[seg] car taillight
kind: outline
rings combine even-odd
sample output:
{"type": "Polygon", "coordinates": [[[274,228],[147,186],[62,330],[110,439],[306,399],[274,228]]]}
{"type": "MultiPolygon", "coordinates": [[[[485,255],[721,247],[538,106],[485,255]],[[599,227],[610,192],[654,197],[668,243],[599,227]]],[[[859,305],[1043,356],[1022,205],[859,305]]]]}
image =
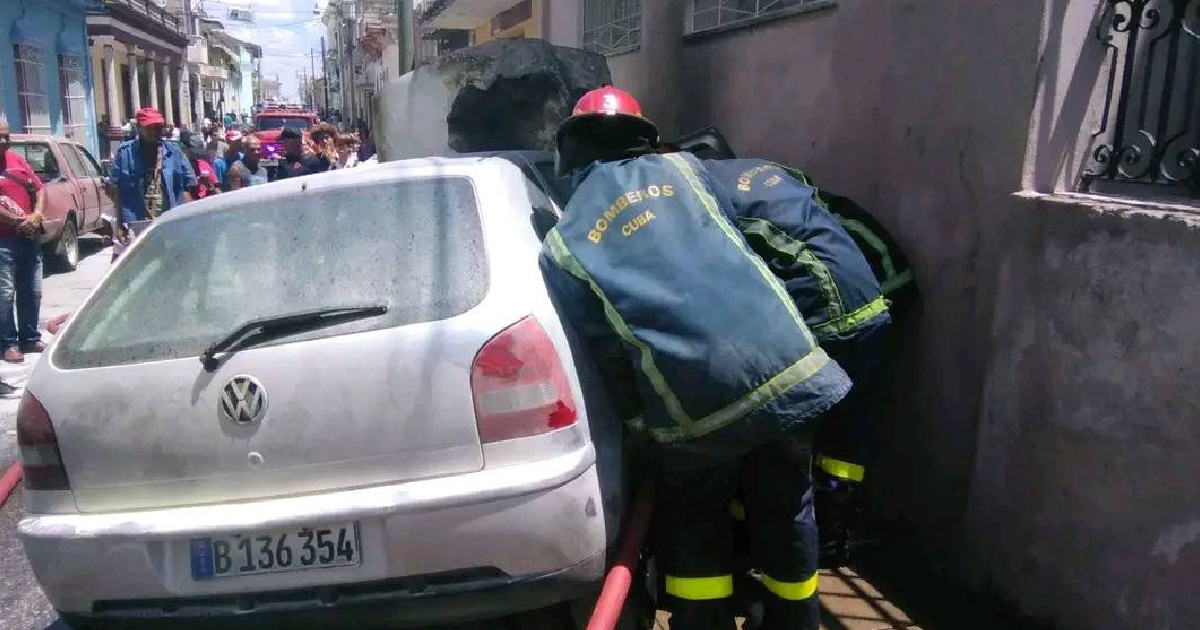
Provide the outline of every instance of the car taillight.
{"type": "Polygon", "coordinates": [[[542,434],[574,424],[577,418],[576,408],[566,374],[552,341],[536,319],[530,315],[491,338],[477,354],[472,365],[471,385],[478,428],[482,442],[487,443],[542,434]]]}
{"type": "Polygon", "coordinates": [[[26,392],[19,406],[17,417],[17,434],[26,487],[30,490],[69,490],[70,486],[63,463],[56,435],[50,418],[40,401],[30,393],[26,392]]]}

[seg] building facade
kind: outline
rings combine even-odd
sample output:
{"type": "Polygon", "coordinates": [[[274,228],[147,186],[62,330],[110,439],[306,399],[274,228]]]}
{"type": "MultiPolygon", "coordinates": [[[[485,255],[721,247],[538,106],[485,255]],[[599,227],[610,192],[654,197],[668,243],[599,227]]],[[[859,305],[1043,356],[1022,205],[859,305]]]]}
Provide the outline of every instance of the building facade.
{"type": "Polygon", "coordinates": [[[97,129],[91,122],[96,119],[90,97],[93,87],[93,70],[88,58],[86,19],[88,0],[4,0],[0,5],[0,118],[7,120],[14,132],[62,135],[74,139],[96,153],[99,147],[97,129]]]}
{"type": "Polygon", "coordinates": [[[1160,630],[1192,627],[1200,616],[1200,532],[1199,393],[1188,385],[1199,374],[1200,313],[1200,101],[1200,47],[1194,1],[1036,0],[1002,7],[992,0],[781,0],[767,3],[690,0],[553,0],[543,21],[549,41],[607,53],[615,85],[632,91],[668,138],[709,125],[720,127],[739,154],[795,164],[822,186],[860,201],[898,238],[910,257],[923,298],[917,313],[898,324],[904,340],[894,363],[895,384],[881,421],[880,456],[868,473],[878,513],[907,526],[922,562],[933,562],[976,588],[991,591],[1048,626],[1070,630],[1120,626],[1160,630]]]}
{"type": "MultiPolygon", "coordinates": [[[[326,28],[327,51],[325,57],[329,89],[328,108],[340,111],[344,120],[372,125],[372,99],[386,81],[394,80],[409,69],[400,69],[397,3],[393,0],[330,0],[322,18],[326,28]]],[[[543,17],[547,0],[420,0],[415,2],[414,43],[416,64],[425,63],[440,54],[499,38],[541,37],[545,30],[543,17]]]]}
{"type": "Polygon", "coordinates": [[[491,0],[484,2],[472,2],[468,0],[431,0],[420,5],[417,11],[417,19],[420,41],[417,47],[417,63],[424,63],[439,55],[455,50],[501,38],[540,38],[546,34],[544,18],[548,10],[549,0],[491,0]]]}
{"type": "Polygon", "coordinates": [[[87,33],[91,43],[91,67],[96,77],[100,78],[93,99],[103,140],[102,154],[110,154],[123,137],[122,127],[141,107],[152,107],[161,110],[169,123],[186,123],[190,117],[185,99],[180,98],[184,77],[187,42],[184,18],[153,3],[130,0],[97,0],[91,4],[87,19],[87,33]]]}

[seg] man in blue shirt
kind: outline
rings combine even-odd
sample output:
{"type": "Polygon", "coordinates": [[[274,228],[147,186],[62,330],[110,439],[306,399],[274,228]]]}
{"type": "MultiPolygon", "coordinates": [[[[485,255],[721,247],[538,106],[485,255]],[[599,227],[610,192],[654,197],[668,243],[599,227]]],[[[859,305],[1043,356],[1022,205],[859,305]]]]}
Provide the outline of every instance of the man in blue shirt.
{"type": "Polygon", "coordinates": [[[114,202],[119,209],[120,239],[124,240],[129,224],[154,219],[160,214],[191,200],[196,191],[197,179],[181,147],[162,138],[165,121],[161,113],[152,108],[144,108],[137,113],[138,138],[122,143],[118,149],[113,162],[110,183],[115,190],[114,202]]]}

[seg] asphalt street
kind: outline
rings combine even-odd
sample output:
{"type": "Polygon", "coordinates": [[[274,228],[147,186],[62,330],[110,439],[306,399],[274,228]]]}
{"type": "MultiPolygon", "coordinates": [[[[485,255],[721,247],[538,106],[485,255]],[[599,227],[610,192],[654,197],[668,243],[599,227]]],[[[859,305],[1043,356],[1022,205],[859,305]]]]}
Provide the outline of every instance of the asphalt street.
{"type": "MultiPolygon", "coordinates": [[[[0,509],[0,630],[65,630],[38,586],[29,568],[16,533],[16,524],[24,512],[19,489],[0,509]]],[[[75,310],[109,269],[111,254],[95,237],[86,237],[81,240],[81,261],[76,271],[46,276],[43,282],[43,296],[40,318],[43,324],[52,317],[75,310]]],[[[19,395],[10,399],[0,399],[0,473],[17,459],[15,422],[19,395]]],[[[6,382],[23,386],[40,355],[28,355],[24,363],[17,365],[0,362],[0,374],[6,382]]],[[[49,342],[53,337],[43,332],[45,341],[49,342]]]]}

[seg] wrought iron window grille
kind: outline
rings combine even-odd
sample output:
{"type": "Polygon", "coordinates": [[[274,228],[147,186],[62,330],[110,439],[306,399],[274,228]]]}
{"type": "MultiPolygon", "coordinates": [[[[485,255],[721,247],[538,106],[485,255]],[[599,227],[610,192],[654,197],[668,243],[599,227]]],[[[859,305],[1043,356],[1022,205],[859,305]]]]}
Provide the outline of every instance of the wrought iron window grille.
{"type": "Polygon", "coordinates": [[[641,42],[642,26],[642,0],[584,0],[584,12],[582,42],[582,48],[589,51],[607,55],[630,51],[638,48],[641,42]]]}
{"type": "Polygon", "coordinates": [[[1101,118],[1091,138],[1091,157],[1081,177],[1079,189],[1084,192],[1200,197],[1200,32],[1200,0],[1104,0],[1105,9],[1094,36],[1105,49],[1108,65],[1101,118]]]}
{"type": "Polygon", "coordinates": [[[718,30],[752,24],[767,19],[794,14],[809,7],[832,4],[831,0],[691,0],[689,33],[699,33],[712,30],[718,30]]]}

